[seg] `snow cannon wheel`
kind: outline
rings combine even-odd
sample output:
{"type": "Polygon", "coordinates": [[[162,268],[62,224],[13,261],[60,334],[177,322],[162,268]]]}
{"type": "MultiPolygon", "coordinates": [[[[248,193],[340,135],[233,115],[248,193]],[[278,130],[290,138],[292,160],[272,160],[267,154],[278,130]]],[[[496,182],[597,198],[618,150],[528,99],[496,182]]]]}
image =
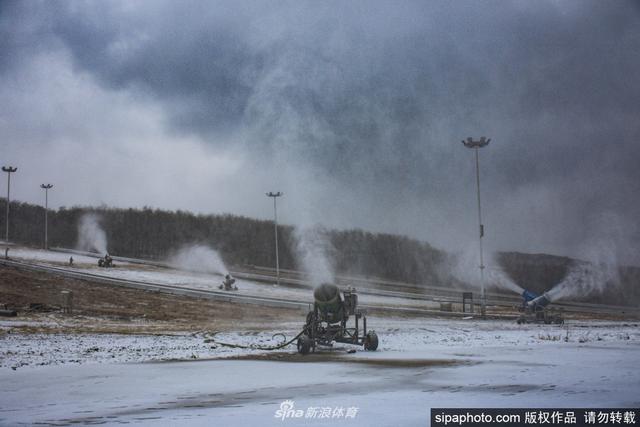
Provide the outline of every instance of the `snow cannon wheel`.
{"type": "Polygon", "coordinates": [[[372,331],[366,334],[363,345],[365,350],[370,351],[375,351],[378,347],[378,337],[376,333],[372,331]]]}
{"type": "Polygon", "coordinates": [[[312,341],[310,337],[306,335],[302,335],[298,340],[297,343],[297,349],[300,354],[305,355],[309,353],[311,349],[312,345],[312,341]]]}

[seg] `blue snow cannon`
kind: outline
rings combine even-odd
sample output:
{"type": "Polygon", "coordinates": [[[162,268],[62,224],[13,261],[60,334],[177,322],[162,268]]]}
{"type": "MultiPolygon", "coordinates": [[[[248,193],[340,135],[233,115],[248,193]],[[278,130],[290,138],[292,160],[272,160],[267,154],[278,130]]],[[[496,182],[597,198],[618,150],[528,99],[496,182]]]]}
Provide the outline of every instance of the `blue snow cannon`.
{"type": "Polygon", "coordinates": [[[539,297],[539,295],[533,292],[526,290],[524,290],[522,294],[523,300],[524,298],[524,303],[522,304],[525,304],[539,297]]]}
{"type": "Polygon", "coordinates": [[[544,292],[541,296],[535,293],[527,290],[524,290],[522,294],[523,300],[522,306],[520,310],[521,314],[517,320],[518,324],[530,323],[559,324],[564,324],[564,317],[562,312],[559,312],[548,307],[551,304],[552,300],[548,293],[544,292]]]}

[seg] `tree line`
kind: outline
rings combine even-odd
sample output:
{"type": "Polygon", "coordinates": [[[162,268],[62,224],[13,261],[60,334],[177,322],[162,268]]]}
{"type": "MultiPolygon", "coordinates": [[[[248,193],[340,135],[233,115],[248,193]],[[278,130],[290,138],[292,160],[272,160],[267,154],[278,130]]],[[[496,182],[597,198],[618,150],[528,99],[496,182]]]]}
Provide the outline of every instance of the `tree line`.
{"type": "MultiPolygon", "coordinates": [[[[78,241],[78,225],[82,216],[88,213],[95,214],[107,236],[109,252],[114,255],[147,259],[165,259],[182,246],[192,244],[206,244],[217,250],[226,264],[235,266],[250,265],[271,267],[275,265],[274,222],[227,214],[196,214],[180,210],[174,211],[147,208],[137,209],[127,209],[107,207],[62,207],[48,211],[48,233],[49,247],[75,248],[78,241]]],[[[447,257],[444,252],[434,248],[427,243],[401,236],[356,230],[326,230],[326,237],[330,244],[335,269],[337,274],[354,274],[413,283],[441,283],[437,267],[447,257]]],[[[11,201],[10,240],[22,244],[37,247],[44,247],[44,207],[23,202],[11,201]]],[[[296,256],[296,238],[293,227],[286,225],[278,225],[279,261],[282,269],[301,270],[301,266],[296,256]]],[[[4,215],[0,221],[0,233],[4,230],[4,215]]]]}

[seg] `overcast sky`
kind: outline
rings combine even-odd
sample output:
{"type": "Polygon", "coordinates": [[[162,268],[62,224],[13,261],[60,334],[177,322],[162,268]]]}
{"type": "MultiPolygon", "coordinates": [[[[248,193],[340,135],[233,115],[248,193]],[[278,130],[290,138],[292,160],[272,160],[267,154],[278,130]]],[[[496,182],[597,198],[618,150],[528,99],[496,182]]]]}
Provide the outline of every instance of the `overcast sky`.
{"type": "Polygon", "coordinates": [[[581,256],[601,246],[613,246],[622,263],[640,263],[640,3],[632,1],[537,1],[324,1],[320,2],[6,1],[0,1],[0,163],[19,167],[12,180],[12,198],[42,204],[41,182],[54,183],[50,198],[53,207],[80,205],[143,206],[272,218],[272,205],[265,191],[284,191],[279,205],[282,222],[402,233],[452,251],[475,243],[477,232],[474,157],[459,141],[469,136],[493,138],[480,154],[484,222],[489,250],[513,250],[581,256]]]}

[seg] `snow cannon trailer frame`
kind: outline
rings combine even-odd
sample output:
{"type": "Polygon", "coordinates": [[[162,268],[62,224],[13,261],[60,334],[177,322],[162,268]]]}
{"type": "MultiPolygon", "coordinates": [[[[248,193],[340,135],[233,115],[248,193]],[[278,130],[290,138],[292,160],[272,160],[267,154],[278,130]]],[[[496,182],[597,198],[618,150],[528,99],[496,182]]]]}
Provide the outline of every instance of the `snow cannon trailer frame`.
{"type": "Polygon", "coordinates": [[[306,323],[297,342],[297,348],[299,353],[304,355],[316,350],[317,346],[332,347],[335,342],[357,345],[362,345],[366,351],[375,351],[378,347],[378,337],[374,330],[367,330],[367,322],[365,313],[357,309],[358,296],[355,289],[351,288],[341,292],[335,284],[323,283],[314,290],[314,305],[312,310],[307,314],[306,323]],[[354,319],[354,325],[348,327],[347,323],[352,315],[354,319]]]}

